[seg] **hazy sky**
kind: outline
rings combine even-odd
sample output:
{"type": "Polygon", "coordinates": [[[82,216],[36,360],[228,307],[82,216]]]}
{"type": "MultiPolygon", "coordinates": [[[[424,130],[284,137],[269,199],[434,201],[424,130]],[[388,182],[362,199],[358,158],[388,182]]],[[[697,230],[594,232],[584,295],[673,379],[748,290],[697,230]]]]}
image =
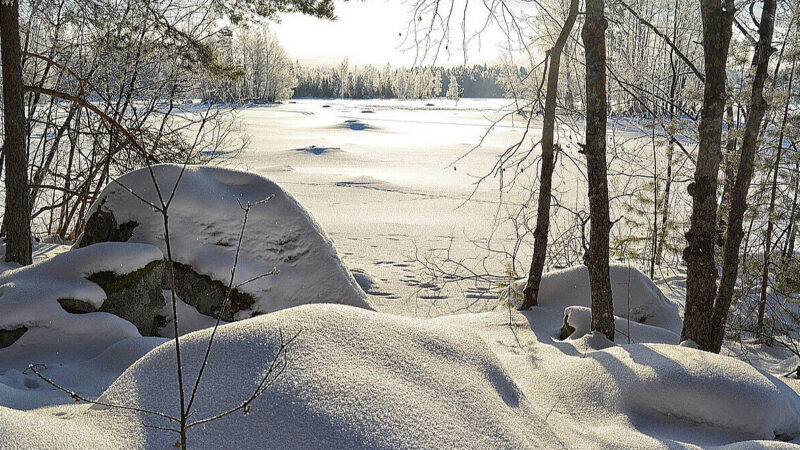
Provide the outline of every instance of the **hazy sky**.
{"type": "MultiPolygon", "coordinates": [[[[336,1],[336,10],[339,20],[332,22],[295,14],[283,16],[280,23],[272,24],[271,28],[277,35],[281,44],[292,59],[308,65],[333,65],[348,57],[351,65],[375,64],[410,65],[415,61],[415,46],[410,42],[404,42],[407,28],[413,14],[407,1],[367,0],[347,2],[336,1]]],[[[469,64],[498,62],[502,51],[503,35],[495,26],[482,33],[480,41],[474,40],[467,46],[470,50],[467,55],[469,64]]],[[[460,20],[455,19],[451,26],[456,28],[456,34],[449,46],[451,51],[450,56],[443,52],[437,61],[437,65],[463,65],[463,53],[461,49],[460,20]]],[[[474,26],[469,28],[477,29],[487,15],[476,10],[470,14],[474,26]]]]}

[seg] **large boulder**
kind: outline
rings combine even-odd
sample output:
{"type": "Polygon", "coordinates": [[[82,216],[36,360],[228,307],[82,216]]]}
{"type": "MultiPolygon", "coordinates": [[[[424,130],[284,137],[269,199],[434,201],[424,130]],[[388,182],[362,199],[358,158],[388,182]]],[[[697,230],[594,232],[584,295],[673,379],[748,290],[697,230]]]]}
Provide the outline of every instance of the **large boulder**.
{"type": "MultiPolygon", "coordinates": [[[[291,196],[270,180],[254,174],[213,167],[187,167],[182,174],[182,166],[165,164],[147,168],[129,173],[109,184],[88,212],[85,230],[74,246],[79,248],[101,241],[121,241],[151,244],[166,252],[162,215],[147,203],[161,204],[154,182],[155,178],[165,201],[175,191],[168,211],[176,293],[184,301],[206,315],[217,316],[226,296],[244,213],[241,205],[252,204],[239,255],[230,308],[222,317],[228,322],[307,303],[336,303],[371,309],[362,290],[340,260],[330,239],[304,208],[291,196]],[[274,269],[278,270],[276,275],[262,276],[274,269]]],[[[169,288],[169,271],[165,272],[162,288],[169,288]]]]}

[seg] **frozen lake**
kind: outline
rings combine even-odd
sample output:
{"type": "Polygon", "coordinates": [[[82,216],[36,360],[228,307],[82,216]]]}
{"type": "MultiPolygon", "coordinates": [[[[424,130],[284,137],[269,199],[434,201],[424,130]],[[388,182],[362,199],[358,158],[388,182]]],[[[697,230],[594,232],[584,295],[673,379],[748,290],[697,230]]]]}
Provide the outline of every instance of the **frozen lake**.
{"type": "MultiPolygon", "coordinates": [[[[500,153],[523,136],[526,124],[522,116],[508,117],[496,125],[481,147],[459,161],[460,157],[476,146],[491,124],[509,110],[509,100],[447,100],[419,101],[376,100],[314,100],[295,100],[281,105],[249,107],[240,113],[251,141],[250,147],[227,164],[261,174],[277,182],[300,201],[331,236],[343,260],[359,276],[364,273],[374,284],[368,291],[372,300],[397,313],[407,308],[427,307],[435,302],[439,312],[463,309],[465,297],[468,303],[479,300],[472,308],[485,309],[486,284],[467,283],[440,291],[426,284],[416,260],[432,249],[452,248],[453,259],[482,257],[473,240],[485,240],[495,228],[496,218],[504,216],[498,209],[498,179],[488,178],[475,191],[477,178],[490,171],[500,153]]],[[[502,273],[502,262],[495,261],[491,269],[502,273]]],[[[512,248],[515,240],[509,233],[508,246],[512,248]]],[[[529,133],[527,139],[539,138],[529,133]]]]}

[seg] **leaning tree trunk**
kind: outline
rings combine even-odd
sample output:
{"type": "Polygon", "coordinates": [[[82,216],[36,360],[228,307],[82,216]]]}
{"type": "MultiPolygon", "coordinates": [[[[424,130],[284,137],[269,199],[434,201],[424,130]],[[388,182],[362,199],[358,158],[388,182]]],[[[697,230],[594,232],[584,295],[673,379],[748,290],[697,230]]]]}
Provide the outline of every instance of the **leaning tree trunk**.
{"type": "Polygon", "coordinates": [[[732,20],[735,9],[733,0],[725,0],[725,7],[717,0],[700,0],[703,29],[703,45],[705,69],[705,78],[702,117],[699,129],[699,147],[693,183],[689,185],[689,193],[692,197],[692,210],[689,229],[686,235],[688,245],[682,256],[687,264],[687,284],[686,305],[681,340],[692,339],[703,350],[712,350],[712,328],[714,304],[717,292],[717,269],[714,256],[717,225],[717,179],[720,168],[722,123],[726,100],[726,66],[732,30],[732,20]]]}
{"type": "Polygon", "coordinates": [[[538,294],[544,266],[548,241],[552,184],[552,177],[554,169],[554,133],[561,54],[576,20],[578,9],[578,0],[571,0],[568,15],[555,44],[549,53],[550,67],[548,74],[542,132],[542,162],[540,180],[540,189],[538,195],[537,223],[534,233],[534,251],[527,281],[524,291],[524,299],[521,309],[528,309],[538,304],[538,294]]]}
{"type": "Polygon", "coordinates": [[[607,22],[604,16],[604,0],[586,0],[586,17],[582,32],[586,63],[586,144],[583,150],[587,159],[588,191],[591,224],[589,246],[584,259],[589,272],[592,310],[591,329],[600,331],[613,341],[615,335],[612,295],[609,272],[609,233],[611,225],[610,218],[607,176],[606,143],[607,102],[606,93],[606,58],[605,33],[607,22]]]}
{"type": "MultiPolygon", "coordinates": [[[[765,247],[762,271],[762,281],[760,297],[758,307],[758,313],[756,331],[757,338],[761,340],[763,332],[764,318],[766,306],[769,277],[769,271],[772,248],[772,236],[775,219],[775,211],[780,164],[783,153],[783,145],[784,135],[787,124],[790,101],[791,96],[788,96],[784,108],[783,117],[779,133],[778,144],[773,170],[773,174],[768,215],[768,222],[765,237],[765,247]]],[[[796,65],[796,59],[792,65],[788,83],[790,93],[796,65]]]]}
{"type": "Polygon", "coordinates": [[[6,228],[6,238],[5,261],[26,265],[31,264],[32,258],[29,197],[27,176],[28,170],[25,123],[18,10],[19,6],[18,0],[1,0],[0,5],[0,58],[2,62],[2,70],[5,138],[4,145],[6,176],[6,199],[4,221],[6,228]]]}
{"type": "Polygon", "coordinates": [[[734,288],[738,274],[740,248],[743,235],[742,224],[744,213],[747,207],[747,197],[754,169],[754,162],[762,120],[768,105],[763,96],[764,85],[768,76],[769,59],[774,50],[771,46],[775,20],[776,0],[764,0],[759,28],[759,39],[753,59],[755,70],[751,87],[750,106],[746,121],[737,175],[731,195],[731,203],[724,251],[723,270],[719,288],[719,294],[714,308],[713,319],[713,342],[712,351],[720,352],[725,332],[725,325],[732,300],[734,288]]]}

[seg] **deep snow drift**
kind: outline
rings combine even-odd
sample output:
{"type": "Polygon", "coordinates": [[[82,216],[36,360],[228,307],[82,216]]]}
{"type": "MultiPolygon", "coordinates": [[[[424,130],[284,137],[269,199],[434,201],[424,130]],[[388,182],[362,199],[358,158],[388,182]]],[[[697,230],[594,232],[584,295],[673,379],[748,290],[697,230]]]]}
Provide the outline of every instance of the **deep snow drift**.
{"type": "MultiPolygon", "coordinates": [[[[286,367],[244,416],[241,411],[189,431],[192,448],[218,448],[235,444],[241,448],[454,448],[612,448],[624,443],[632,448],[714,446],[740,443],[747,448],[788,446],[774,438],[796,440],[800,434],[800,398],[781,381],[739,360],[672,344],[615,344],[594,333],[558,340],[564,308],[575,314],[586,309],[567,287],[581,290],[582,270],[569,270],[546,275],[552,286],[563,285],[563,296],[542,299],[542,306],[521,313],[513,310],[416,319],[341,305],[310,304],[221,326],[194,408],[193,420],[200,420],[238,405],[250,395],[276,354],[282,332],[285,339],[299,333],[286,352],[286,367]]],[[[32,446],[158,448],[171,445],[176,435],[142,425],[175,426],[160,419],[97,406],[69,405],[71,400],[31,375],[3,369],[0,410],[0,447],[32,446]],[[57,433],[65,418],[71,429],[57,433]]],[[[133,362],[164,339],[131,338],[118,341],[97,357],[81,362],[50,367],[46,374],[65,386],[96,396],[119,375],[100,400],[177,415],[174,342],[168,341],[133,362]]],[[[657,290],[642,281],[631,295],[632,310],[647,311],[649,316],[670,324],[668,314],[678,312],[657,290]]],[[[193,384],[210,329],[183,336],[181,343],[186,384],[193,384]]],[[[637,343],[672,331],[635,322],[637,343]]],[[[629,279],[627,270],[613,270],[612,283],[629,279]]],[[[644,276],[632,270],[630,282],[644,276]]]]}
{"type": "MultiPolygon", "coordinates": [[[[431,448],[552,448],[557,442],[498,360],[481,339],[452,326],[334,305],[308,305],[228,325],[220,329],[209,370],[197,397],[195,420],[221,413],[248,397],[278,348],[280,329],[287,337],[299,332],[288,353],[288,366],[272,387],[255,402],[247,415],[239,413],[191,431],[189,439],[193,447],[220,448],[235,442],[238,447],[255,448],[266,444],[272,448],[408,448],[420,446],[431,448]]],[[[132,365],[104,394],[102,400],[177,414],[174,347],[167,343],[132,365]]],[[[193,380],[208,337],[208,330],[185,336],[181,350],[189,362],[184,375],[193,380]]],[[[154,446],[175,438],[172,434],[146,429],[146,444],[154,446]]],[[[147,419],[150,423],[168,426],[169,422],[147,419]]]]}
{"type": "MultiPolygon", "coordinates": [[[[249,173],[213,167],[187,167],[181,176],[181,165],[153,165],[153,173],[165,201],[175,192],[169,210],[171,245],[174,260],[192,267],[194,271],[228,285],[244,214],[240,205],[254,204],[250,211],[243,239],[234,282],[238,289],[254,297],[255,301],[250,310],[239,311],[235,318],[240,319],[302,304],[319,302],[338,303],[370,308],[364,293],[341,262],[330,239],[303,207],[289,194],[268,179],[249,173]],[[257,278],[276,267],[278,275],[257,278]]],[[[159,197],[148,168],[126,174],[108,185],[86,215],[90,216],[99,208],[113,212],[116,222],[121,224],[131,221],[137,223],[128,242],[139,242],[156,246],[166,253],[162,216],[136,196],[160,206],[159,197]]]]}
{"type": "MultiPolygon", "coordinates": [[[[638,270],[629,266],[617,265],[612,264],[609,268],[613,300],[613,309],[616,316],[627,318],[638,323],[649,325],[680,333],[682,325],[678,304],[669,300],[649,278],[638,270]]],[[[542,279],[538,298],[540,306],[553,307],[582,306],[591,307],[591,299],[588,269],[583,266],[545,273],[542,279]]],[[[521,280],[515,287],[520,294],[524,289],[525,281],[521,280]]]]}
{"type": "Polygon", "coordinates": [[[614,347],[587,353],[585,358],[572,358],[562,369],[553,384],[563,390],[560,396],[567,407],[588,410],[596,407],[598,415],[620,411],[632,417],[661,415],[694,423],[749,434],[761,439],[794,438],[800,434],[800,398],[782,382],[736,359],[681,346],[660,344],[634,344],[614,347]]]}
{"type": "MultiPolygon", "coordinates": [[[[189,431],[192,448],[220,448],[236,444],[239,448],[589,448],[708,447],[738,443],[746,448],[789,446],[772,438],[796,439],[800,430],[800,398],[778,380],[739,360],[674,345],[652,344],[615,345],[595,336],[561,342],[553,337],[559,326],[545,308],[523,313],[500,311],[419,320],[340,305],[314,304],[288,309],[220,327],[211,360],[195,404],[193,420],[200,420],[234,407],[249,396],[276,354],[282,332],[285,338],[300,333],[286,353],[287,367],[244,416],[242,411],[189,431]]],[[[85,447],[105,438],[108,445],[130,448],[160,448],[173,444],[176,435],[142,425],[175,426],[164,420],[97,406],[73,408],[68,419],[82,432],[59,435],[61,447],[85,447]]],[[[142,357],[123,373],[102,396],[100,400],[177,414],[174,348],[171,341],[142,357]]],[[[24,412],[0,409],[0,447],[25,447],[49,442],[66,407],[24,412]],[[35,429],[24,428],[33,419],[42,424],[35,429]]],[[[182,341],[186,380],[193,381],[210,329],[186,335],[182,341]]]]}

